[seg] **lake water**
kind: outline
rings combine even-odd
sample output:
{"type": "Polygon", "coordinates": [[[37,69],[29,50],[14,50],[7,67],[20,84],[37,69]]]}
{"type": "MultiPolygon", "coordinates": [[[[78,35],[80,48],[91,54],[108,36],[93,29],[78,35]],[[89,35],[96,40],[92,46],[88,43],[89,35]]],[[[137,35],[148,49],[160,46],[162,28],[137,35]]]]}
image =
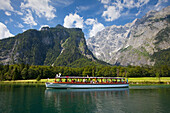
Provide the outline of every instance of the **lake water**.
{"type": "Polygon", "coordinates": [[[45,86],[35,85],[0,85],[0,113],[166,113],[170,112],[170,86],[130,86],[130,88],[116,89],[70,89],[68,90],[46,89],[45,86]]]}

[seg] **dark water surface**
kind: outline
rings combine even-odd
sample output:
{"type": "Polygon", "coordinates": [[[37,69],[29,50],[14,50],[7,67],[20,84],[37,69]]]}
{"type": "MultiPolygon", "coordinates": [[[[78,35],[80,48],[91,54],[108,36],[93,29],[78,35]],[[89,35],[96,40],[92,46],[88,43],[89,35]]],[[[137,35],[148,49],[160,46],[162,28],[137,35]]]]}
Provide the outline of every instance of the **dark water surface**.
{"type": "Polygon", "coordinates": [[[12,85],[6,84],[8,85],[0,85],[0,113],[166,113],[170,112],[170,86],[130,86],[130,88],[122,89],[67,89],[69,90],[46,89],[45,86],[27,85],[12,85]]]}

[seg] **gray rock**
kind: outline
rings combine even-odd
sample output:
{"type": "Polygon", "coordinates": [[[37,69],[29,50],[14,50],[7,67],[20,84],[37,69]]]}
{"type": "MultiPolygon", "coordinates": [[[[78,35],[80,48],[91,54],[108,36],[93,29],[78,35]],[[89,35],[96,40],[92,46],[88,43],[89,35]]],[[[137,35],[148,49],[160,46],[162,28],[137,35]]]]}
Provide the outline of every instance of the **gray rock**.
{"type": "Polygon", "coordinates": [[[170,6],[165,8],[158,12],[156,11],[151,11],[149,12],[144,16],[140,19],[136,19],[131,23],[129,23],[123,26],[118,26],[114,25],[106,28],[100,32],[97,33],[96,36],[87,39],[87,44],[89,48],[98,59],[105,61],[112,64],[127,65],[154,65],[154,61],[151,61],[151,55],[159,50],[162,50],[170,48],[170,36],[168,31],[166,31],[166,36],[160,33],[166,30],[170,27],[170,6]],[[161,41],[158,43],[159,36],[161,37],[161,41]]]}

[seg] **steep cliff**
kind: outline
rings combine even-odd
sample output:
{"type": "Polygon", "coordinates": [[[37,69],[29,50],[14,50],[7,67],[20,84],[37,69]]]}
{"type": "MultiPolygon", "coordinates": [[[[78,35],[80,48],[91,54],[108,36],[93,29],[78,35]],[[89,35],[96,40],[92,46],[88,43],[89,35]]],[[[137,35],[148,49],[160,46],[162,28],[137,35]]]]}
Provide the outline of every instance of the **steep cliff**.
{"type": "Polygon", "coordinates": [[[96,59],[91,52],[87,47],[86,42],[84,36],[84,34],[81,29],[77,28],[64,28],[63,26],[59,25],[53,28],[43,28],[39,31],[34,29],[28,30],[23,33],[19,34],[14,37],[11,37],[6,39],[0,40],[0,62],[4,64],[26,63],[28,64],[35,65],[46,65],[67,66],[84,66],[84,64],[89,65],[101,62],[96,59]]]}
{"type": "Polygon", "coordinates": [[[165,8],[158,12],[156,11],[152,11],[148,12],[145,16],[140,19],[136,19],[131,23],[129,23],[123,26],[117,26],[113,25],[113,26],[107,28],[100,32],[94,37],[89,38],[87,41],[88,46],[95,56],[101,60],[105,61],[112,64],[125,65],[154,65],[156,61],[157,62],[158,62],[156,58],[154,60],[153,55],[156,51],[158,53],[164,50],[168,50],[169,47],[170,49],[170,6],[166,8],[165,8]]]}

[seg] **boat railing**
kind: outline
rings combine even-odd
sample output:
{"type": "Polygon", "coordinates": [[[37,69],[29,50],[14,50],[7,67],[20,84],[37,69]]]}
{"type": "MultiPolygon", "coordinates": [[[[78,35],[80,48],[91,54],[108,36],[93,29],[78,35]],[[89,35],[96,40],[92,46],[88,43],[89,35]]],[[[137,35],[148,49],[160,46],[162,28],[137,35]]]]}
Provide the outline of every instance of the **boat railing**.
{"type": "Polygon", "coordinates": [[[99,82],[95,81],[91,81],[93,82],[89,81],[84,81],[86,82],[82,81],[65,81],[67,82],[63,81],[56,81],[53,83],[57,83],[70,84],[127,84],[127,82],[125,81],[97,81],[99,82]]]}
{"type": "Polygon", "coordinates": [[[54,84],[55,83],[60,83],[75,84],[121,84],[119,83],[123,84],[127,84],[129,82],[125,80],[125,78],[108,77],[71,77],[65,76],[67,77],[59,77],[55,78],[54,84]]]}

